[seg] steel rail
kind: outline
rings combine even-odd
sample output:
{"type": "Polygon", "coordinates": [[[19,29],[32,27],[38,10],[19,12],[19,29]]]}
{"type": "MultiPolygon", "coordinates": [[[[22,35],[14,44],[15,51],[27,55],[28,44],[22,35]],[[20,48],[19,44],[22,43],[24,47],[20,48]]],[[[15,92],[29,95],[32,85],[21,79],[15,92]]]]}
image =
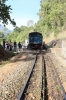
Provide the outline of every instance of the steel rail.
{"type": "Polygon", "coordinates": [[[47,85],[46,72],[46,68],[44,56],[42,54],[42,89],[41,96],[42,100],[48,100],[48,94],[47,96],[48,92],[47,89],[47,85]]]}
{"type": "MultiPolygon", "coordinates": [[[[55,66],[53,66],[54,67],[54,70],[56,74],[56,77],[57,77],[59,83],[64,97],[64,100],[66,100],[66,94],[64,88],[60,79],[56,69],[55,66]]],[[[52,62],[52,61],[51,61],[52,62]]],[[[53,63],[52,64],[53,64],[53,63]]]]}
{"type": "Polygon", "coordinates": [[[19,92],[18,100],[24,100],[24,93],[27,86],[29,80],[32,73],[32,71],[34,67],[37,60],[37,53],[35,59],[35,60],[33,65],[30,71],[25,83],[20,93],[19,92]]]}
{"type": "Polygon", "coordinates": [[[44,58],[42,54],[42,87],[41,96],[42,100],[44,100],[44,96],[45,86],[45,80],[44,67],[44,58]]]}
{"type": "Polygon", "coordinates": [[[66,100],[66,94],[63,86],[60,79],[55,67],[53,66],[57,77],[59,82],[60,86],[61,87],[64,98],[64,100],[66,100]]]}

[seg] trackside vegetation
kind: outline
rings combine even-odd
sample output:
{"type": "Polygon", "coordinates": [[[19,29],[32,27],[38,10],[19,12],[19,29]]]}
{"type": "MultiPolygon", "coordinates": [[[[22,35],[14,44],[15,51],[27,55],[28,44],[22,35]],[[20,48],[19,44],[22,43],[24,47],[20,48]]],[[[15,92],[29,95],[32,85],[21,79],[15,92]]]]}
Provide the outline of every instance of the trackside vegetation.
{"type": "Polygon", "coordinates": [[[44,38],[47,37],[49,37],[49,35],[53,34],[55,38],[59,33],[60,32],[64,32],[62,31],[66,30],[66,0],[41,0],[40,3],[40,8],[38,13],[37,11],[37,13],[39,17],[39,18],[38,22],[27,26],[24,26],[18,27],[18,25],[16,26],[12,32],[11,31],[9,35],[7,35],[6,39],[8,40],[12,40],[12,41],[16,40],[17,42],[21,41],[24,42],[27,37],[28,39],[28,36],[29,32],[34,31],[36,31],[41,32],[44,38]]]}

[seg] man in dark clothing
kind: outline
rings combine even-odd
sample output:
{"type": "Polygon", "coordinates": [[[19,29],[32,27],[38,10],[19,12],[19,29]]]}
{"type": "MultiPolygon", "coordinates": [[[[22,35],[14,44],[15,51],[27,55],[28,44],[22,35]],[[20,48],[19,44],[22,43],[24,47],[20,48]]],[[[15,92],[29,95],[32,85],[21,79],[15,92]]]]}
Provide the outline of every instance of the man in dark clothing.
{"type": "Polygon", "coordinates": [[[22,47],[21,43],[19,42],[18,44],[19,50],[19,52],[22,47]]]}
{"type": "Polygon", "coordinates": [[[3,46],[5,50],[5,39],[3,39],[3,46]]]}
{"type": "Polygon", "coordinates": [[[14,50],[16,51],[17,44],[15,40],[14,43],[14,50]]]}

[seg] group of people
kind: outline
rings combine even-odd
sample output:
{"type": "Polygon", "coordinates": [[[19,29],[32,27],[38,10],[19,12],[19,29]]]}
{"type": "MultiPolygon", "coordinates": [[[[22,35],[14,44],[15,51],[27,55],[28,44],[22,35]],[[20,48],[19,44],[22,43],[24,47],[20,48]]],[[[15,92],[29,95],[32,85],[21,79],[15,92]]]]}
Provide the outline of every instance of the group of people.
{"type": "Polygon", "coordinates": [[[15,52],[18,47],[19,49],[19,51],[22,47],[22,43],[20,41],[17,45],[16,41],[12,42],[11,41],[9,42],[4,40],[3,43],[4,50],[5,49],[12,51],[13,49],[15,52]]]}

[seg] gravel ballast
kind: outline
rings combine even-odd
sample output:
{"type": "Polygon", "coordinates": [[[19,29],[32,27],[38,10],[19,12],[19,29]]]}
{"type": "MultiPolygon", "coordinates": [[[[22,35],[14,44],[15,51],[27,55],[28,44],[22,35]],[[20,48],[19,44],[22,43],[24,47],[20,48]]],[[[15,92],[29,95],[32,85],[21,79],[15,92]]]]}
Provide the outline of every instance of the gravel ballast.
{"type": "Polygon", "coordinates": [[[1,71],[0,75],[1,73],[0,80],[1,80],[0,83],[0,100],[17,100],[19,93],[21,90],[22,86],[23,86],[29,72],[31,67],[34,62],[35,55],[29,54],[23,54],[25,55],[20,54],[20,55],[15,58],[19,58],[18,59],[16,63],[16,59],[14,63],[13,61],[14,61],[13,59],[12,61],[12,66],[11,63],[9,67],[9,64],[8,64],[4,66],[3,67],[2,69],[1,67],[0,73],[1,71]],[[8,68],[11,67],[10,69],[8,68]],[[7,73],[6,71],[7,69],[7,73]]]}

